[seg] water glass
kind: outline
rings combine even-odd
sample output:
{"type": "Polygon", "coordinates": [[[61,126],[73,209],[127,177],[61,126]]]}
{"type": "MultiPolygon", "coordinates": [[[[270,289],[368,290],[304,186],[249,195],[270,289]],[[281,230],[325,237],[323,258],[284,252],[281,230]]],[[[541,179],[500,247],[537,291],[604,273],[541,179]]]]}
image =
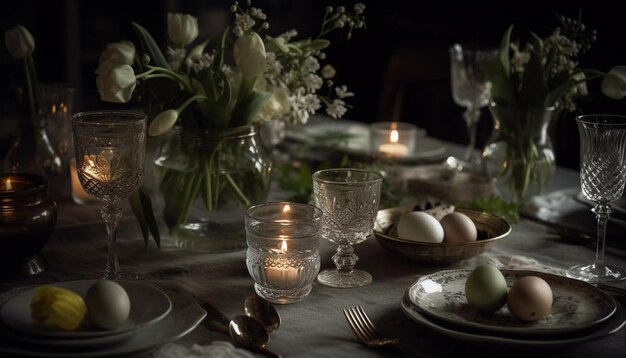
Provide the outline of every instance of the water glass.
{"type": "Polygon", "coordinates": [[[311,205],[287,202],[273,202],[252,206],[246,211],[245,220],[246,235],[248,247],[246,261],[248,270],[255,283],[255,290],[260,296],[273,303],[286,304],[302,300],[311,292],[312,284],[320,269],[319,243],[321,232],[321,224],[322,212],[317,208],[311,205]]]}

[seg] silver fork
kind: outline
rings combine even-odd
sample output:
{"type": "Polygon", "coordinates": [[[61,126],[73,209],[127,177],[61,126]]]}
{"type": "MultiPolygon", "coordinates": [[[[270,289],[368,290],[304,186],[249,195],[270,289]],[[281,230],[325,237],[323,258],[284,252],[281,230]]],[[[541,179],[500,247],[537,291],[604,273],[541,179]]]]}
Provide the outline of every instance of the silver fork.
{"type": "Polygon", "coordinates": [[[357,306],[342,310],[351,328],[359,339],[366,345],[371,347],[394,346],[398,345],[399,339],[385,337],[381,334],[380,334],[366,314],[361,306],[357,306]]]}

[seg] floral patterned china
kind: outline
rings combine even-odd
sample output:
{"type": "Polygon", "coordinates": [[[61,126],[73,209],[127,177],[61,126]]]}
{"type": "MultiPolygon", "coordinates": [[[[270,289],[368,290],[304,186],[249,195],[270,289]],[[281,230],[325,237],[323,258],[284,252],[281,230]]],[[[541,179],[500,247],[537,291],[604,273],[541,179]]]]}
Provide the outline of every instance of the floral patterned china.
{"type": "MultiPolygon", "coordinates": [[[[35,357],[93,357],[132,356],[147,353],[162,345],[182,337],[193,330],[206,316],[206,312],[188,295],[172,291],[163,291],[173,307],[163,318],[153,324],[142,326],[132,331],[130,335],[114,344],[102,342],[109,342],[108,337],[99,337],[76,339],[66,339],[32,336],[26,340],[20,340],[31,344],[20,344],[14,338],[17,332],[6,326],[0,324],[0,355],[35,357]],[[91,341],[95,344],[84,344],[83,341],[91,341]],[[58,341],[65,341],[65,343],[58,343],[58,341]]],[[[15,289],[0,295],[0,302],[7,302],[23,293],[23,289],[15,289]]],[[[143,305],[147,306],[151,304],[151,300],[147,299],[143,305]]]]}
{"type": "Polygon", "coordinates": [[[459,328],[454,325],[449,325],[442,321],[430,318],[429,316],[422,314],[420,310],[412,304],[407,295],[405,295],[401,303],[401,308],[409,318],[426,327],[449,337],[460,340],[477,344],[509,346],[529,348],[540,348],[562,346],[569,345],[601,338],[617,332],[625,326],[626,322],[626,312],[619,304],[615,313],[610,318],[593,329],[580,331],[562,335],[551,335],[540,337],[529,335],[516,336],[504,333],[486,332],[478,330],[459,328]]]}
{"type": "Polygon", "coordinates": [[[531,271],[501,270],[510,288],[515,281],[525,276],[537,276],[546,281],[552,290],[554,299],[550,315],[535,322],[523,322],[513,318],[506,306],[492,314],[481,314],[467,303],[465,292],[465,284],[471,270],[451,270],[437,272],[423,277],[418,280],[407,289],[406,296],[410,303],[423,314],[454,325],[491,332],[513,334],[517,337],[530,335],[537,337],[580,331],[597,325],[607,320],[615,313],[617,305],[612,297],[588,283],[556,275],[531,271]]]}
{"type": "MultiPolygon", "coordinates": [[[[90,325],[81,326],[77,330],[68,332],[46,330],[33,324],[30,305],[37,286],[16,295],[5,302],[0,309],[0,320],[2,324],[25,334],[42,337],[60,339],[77,339],[110,336],[136,330],[141,327],[153,324],[164,318],[170,312],[172,305],[169,297],[156,287],[131,281],[117,281],[128,293],[131,305],[130,315],[127,321],[119,328],[112,330],[100,330],[90,325]]],[[[84,297],[88,290],[97,280],[79,280],[50,284],[53,286],[68,289],[84,297]]]]}

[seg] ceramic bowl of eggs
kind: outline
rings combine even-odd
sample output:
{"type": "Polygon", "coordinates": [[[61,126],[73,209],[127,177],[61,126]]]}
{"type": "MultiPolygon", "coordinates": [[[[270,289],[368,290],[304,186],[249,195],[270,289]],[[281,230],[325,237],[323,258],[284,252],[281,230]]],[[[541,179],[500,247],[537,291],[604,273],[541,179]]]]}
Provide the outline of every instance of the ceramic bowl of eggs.
{"type": "Polygon", "coordinates": [[[488,249],[494,242],[507,236],[511,231],[511,226],[506,220],[499,216],[491,213],[459,208],[449,205],[440,205],[424,210],[412,207],[402,207],[379,210],[374,229],[375,235],[382,246],[391,251],[421,264],[434,265],[443,265],[455,263],[479,255],[488,249]]]}

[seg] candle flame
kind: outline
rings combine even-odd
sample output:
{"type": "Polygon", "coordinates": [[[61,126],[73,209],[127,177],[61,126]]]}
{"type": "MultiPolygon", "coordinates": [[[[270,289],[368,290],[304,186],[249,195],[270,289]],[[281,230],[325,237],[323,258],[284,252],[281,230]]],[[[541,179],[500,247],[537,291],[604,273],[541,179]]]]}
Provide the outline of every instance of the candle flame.
{"type": "Polygon", "coordinates": [[[287,243],[284,239],[281,244],[281,248],[280,248],[282,252],[286,252],[288,247],[287,244],[287,243]]]}
{"type": "Polygon", "coordinates": [[[12,187],[12,183],[10,178],[7,178],[5,182],[5,186],[6,190],[10,190],[14,189],[12,187]]]}
{"type": "Polygon", "coordinates": [[[55,114],[57,110],[56,104],[52,104],[51,110],[52,114],[55,114]]]}
{"type": "Polygon", "coordinates": [[[291,208],[289,204],[285,204],[282,210],[283,213],[289,213],[291,209],[291,208]]]}
{"type": "Polygon", "coordinates": [[[399,138],[399,135],[397,130],[395,129],[393,129],[390,134],[390,142],[393,143],[397,143],[399,138]]]}
{"type": "Polygon", "coordinates": [[[68,106],[62,102],[60,104],[61,111],[64,113],[67,113],[68,111],[68,106]]]}

